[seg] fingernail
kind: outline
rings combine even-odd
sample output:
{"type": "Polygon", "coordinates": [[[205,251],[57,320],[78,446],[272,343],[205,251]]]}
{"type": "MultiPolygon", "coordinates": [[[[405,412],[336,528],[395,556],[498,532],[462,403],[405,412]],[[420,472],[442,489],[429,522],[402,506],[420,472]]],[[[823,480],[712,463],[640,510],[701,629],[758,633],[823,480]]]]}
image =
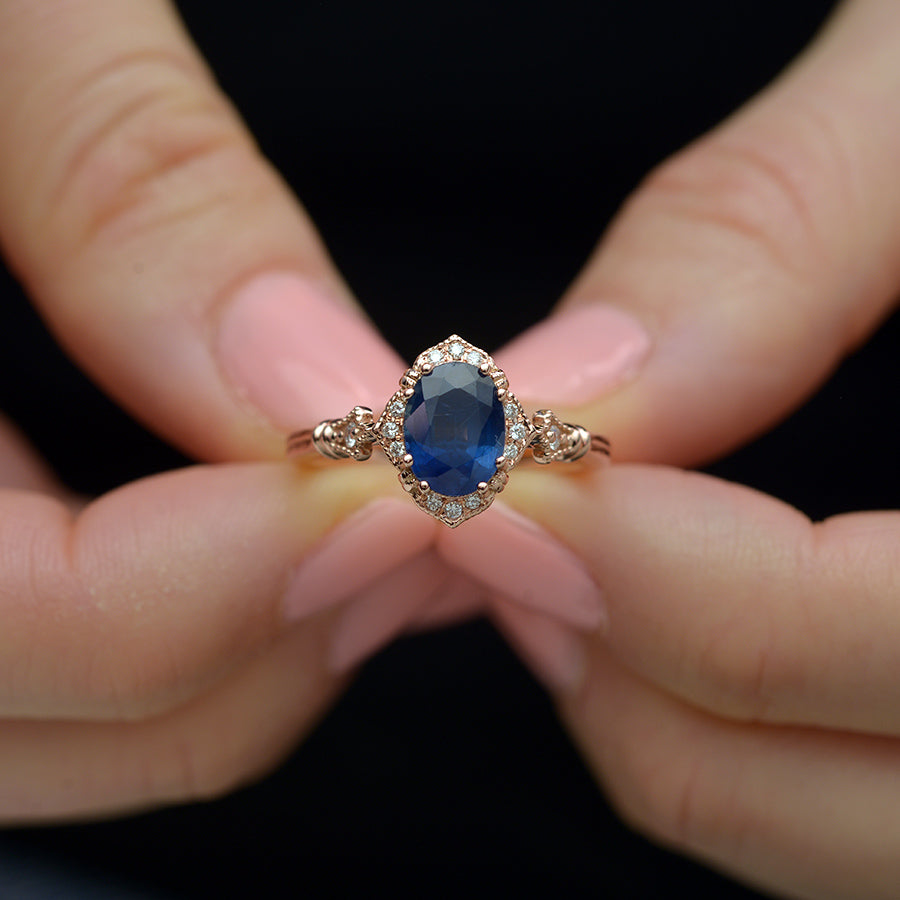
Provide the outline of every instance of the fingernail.
{"type": "Polygon", "coordinates": [[[584,404],[616,389],[636,376],[649,352],[651,344],[650,336],[641,323],[631,315],[615,307],[599,303],[583,303],[551,316],[529,329],[495,355],[498,363],[508,375],[517,395],[522,398],[537,399],[562,407],[584,404]]]}
{"type": "Polygon", "coordinates": [[[338,674],[353,668],[386,644],[409,624],[441,589],[443,581],[450,573],[433,551],[426,551],[367,587],[358,595],[353,597],[342,611],[333,635],[328,661],[331,669],[338,674]]]}
{"type": "Polygon", "coordinates": [[[440,589],[421,609],[416,617],[409,624],[408,630],[416,632],[454,625],[483,614],[486,607],[485,589],[472,579],[457,570],[453,570],[440,589]]]}
{"type": "Polygon", "coordinates": [[[315,284],[291,273],[270,273],[255,278],[238,291],[223,314],[218,332],[218,350],[221,366],[239,396],[257,407],[273,424],[287,430],[342,415],[355,405],[367,405],[377,410],[395,388],[404,365],[382,342],[374,328],[336,296],[331,296],[315,284]]]}
{"type": "Polygon", "coordinates": [[[341,523],[312,548],[291,578],[283,599],[284,618],[290,622],[309,616],[348,598],[392,569],[423,550],[433,541],[433,530],[422,525],[421,513],[410,504],[396,500],[384,498],[372,502],[341,523]]]}
{"type": "Polygon", "coordinates": [[[495,503],[488,513],[469,522],[463,528],[440,534],[438,550],[446,560],[517,603],[584,629],[605,629],[606,611],[601,591],[579,558],[552,535],[525,517],[500,503],[495,503]]]}
{"type": "Polygon", "coordinates": [[[496,598],[493,602],[491,612],[496,625],[522,657],[525,663],[539,681],[552,691],[570,693],[575,692],[583,681],[586,671],[587,654],[583,635],[569,627],[549,617],[496,598]]]}

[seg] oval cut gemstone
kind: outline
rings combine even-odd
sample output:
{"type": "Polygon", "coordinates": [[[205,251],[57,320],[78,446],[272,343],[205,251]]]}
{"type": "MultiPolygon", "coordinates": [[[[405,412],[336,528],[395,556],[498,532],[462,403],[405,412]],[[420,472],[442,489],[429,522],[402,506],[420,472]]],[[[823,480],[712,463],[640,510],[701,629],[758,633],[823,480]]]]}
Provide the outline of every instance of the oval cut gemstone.
{"type": "Polygon", "coordinates": [[[407,450],[413,457],[412,470],[418,479],[427,481],[433,491],[446,496],[462,496],[475,491],[479,483],[489,481],[496,471],[496,459],[503,453],[505,442],[505,424],[504,409],[492,379],[481,373],[477,367],[465,362],[445,362],[419,378],[406,405],[403,429],[407,450]]]}

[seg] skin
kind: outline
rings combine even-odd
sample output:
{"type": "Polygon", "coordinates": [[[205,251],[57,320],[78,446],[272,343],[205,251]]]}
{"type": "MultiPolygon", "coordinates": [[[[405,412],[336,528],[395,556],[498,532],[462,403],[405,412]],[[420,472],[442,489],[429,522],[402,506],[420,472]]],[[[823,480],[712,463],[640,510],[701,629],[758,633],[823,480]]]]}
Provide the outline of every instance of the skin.
{"type": "MultiPolygon", "coordinates": [[[[815,898],[893,898],[900,875],[900,716],[897,711],[900,514],[864,512],[814,524],[772,497],[675,468],[707,460],[749,440],[797,406],[887,316],[900,289],[900,195],[894,175],[900,152],[900,12],[894,0],[853,0],[841,6],[819,39],[776,83],[734,116],[651,174],[625,207],[559,308],[605,302],[636,316],[652,337],[652,352],[631,382],[566,414],[615,436],[618,456],[635,462],[577,478],[521,472],[503,500],[574,549],[605,593],[606,625],[585,635],[560,623],[582,665],[565,688],[553,685],[562,718],[625,819],[655,837],[779,895],[815,898]]],[[[270,767],[310,726],[343,684],[324,659],[335,606],[288,624],[279,607],[289,574],[327,530],[373,498],[397,491],[380,467],[318,472],[265,462],[204,465],[131,484],[80,509],[5,421],[0,424],[0,605],[0,816],[12,822],[95,814],[220,793],[270,767]]],[[[329,286],[337,304],[353,305],[300,208],[258,154],[164,3],[111,0],[0,1],[0,133],[17,133],[17,147],[0,146],[0,234],[5,254],[59,339],[108,391],[159,432],[205,461],[275,458],[282,435],[237,398],[211,367],[191,383],[188,402],[145,361],[164,337],[193,350],[207,341],[220,305],[235,284],[277,265],[329,286]],[[151,293],[128,277],[122,259],[164,258],[151,293]],[[209,412],[202,434],[188,413],[199,406],[209,412]]],[[[467,605],[410,611],[410,620],[430,625],[473,610],[472,595],[496,600],[483,559],[444,532],[423,530],[422,546],[384,545],[397,579],[411,566],[431,565],[447,583],[466,583],[467,605]]],[[[528,407],[552,405],[554,397],[522,396],[528,407]]],[[[370,603],[380,588],[373,584],[351,599],[370,603]]],[[[389,353],[372,332],[373,360],[389,353]]]]}

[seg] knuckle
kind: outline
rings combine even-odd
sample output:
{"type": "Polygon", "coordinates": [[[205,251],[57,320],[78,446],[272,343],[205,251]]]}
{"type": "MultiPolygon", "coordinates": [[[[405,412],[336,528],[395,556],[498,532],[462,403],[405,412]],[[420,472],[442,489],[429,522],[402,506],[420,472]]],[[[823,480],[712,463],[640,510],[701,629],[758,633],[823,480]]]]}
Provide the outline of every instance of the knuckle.
{"type": "Polygon", "coordinates": [[[174,199],[187,210],[202,200],[197,191],[204,181],[197,178],[198,167],[218,168],[220,159],[237,152],[247,157],[251,144],[237,125],[227,103],[188,60],[163,50],[129,54],[104,65],[76,88],[79,116],[68,119],[58,139],[62,148],[44,205],[42,218],[50,223],[62,213],[69,227],[65,230],[87,243],[109,228],[144,227],[156,211],[170,218],[179,213],[170,207],[174,199]]]}
{"type": "Polygon", "coordinates": [[[770,719],[787,695],[794,692],[799,674],[792,665],[790,654],[782,653],[778,644],[777,631],[765,609],[757,608],[748,620],[731,621],[711,630],[698,651],[694,668],[696,683],[714,712],[740,721],[764,721],[770,719]]]}
{"type": "Polygon", "coordinates": [[[629,826],[655,840],[686,846],[691,844],[694,836],[700,832],[707,812],[705,801],[701,795],[702,773],[698,760],[687,761],[683,756],[663,756],[655,748],[633,748],[611,782],[611,799],[619,815],[629,826]]]}
{"type": "Polygon", "coordinates": [[[195,679],[187,677],[172,655],[155,647],[142,647],[123,654],[121,650],[99,654],[87,668],[87,682],[83,692],[98,713],[115,721],[128,722],[141,721],[170,709],[188,696],[195,686],[195,679]]]}
{"type": "Polygon", "coordinates": [[[630,748],[628,758],[610,784],[612,802],[623,821],[633,829],[663,844],[696,851],[714,846],[734,849],[744,839],[746,814],[742,807],[740,773],[731,770],[731,761],[722,759],[713,743],[700,737],[678,751],[665,744],[630,748]]]}
{"type": "Polygon", "coordinates": [[[153,794],[181,801],[208,801],[218,799],[260,778],[276,765],[283,755],[283,750],[271,752],[264,746],[258,746],[259,736],[215,735],[194,727],[192,722],[185,733],[175,735],[169,743],[164,785],[157,787],[153,794]]]}
{"type": "Polygon", "coordinates": [[[206,747],[201,746],[193,736],[181,736],[172,741],[168,791],[180,800],[196,801],[213,800],[226,792],[228,779],[215,758],[211,759],[206,747]]]}
{"type": "Polygon", "coordinates": [[[736,242],[741,252],[791,278],[805,278],[823,259],[823,237],[820,232],[805,166],[806,153],[795,146],[753,135],[725,133],[710,136],[664,163],[648,176],[641,196],[657,211],[703,229],[707,228],[736,242]]]}

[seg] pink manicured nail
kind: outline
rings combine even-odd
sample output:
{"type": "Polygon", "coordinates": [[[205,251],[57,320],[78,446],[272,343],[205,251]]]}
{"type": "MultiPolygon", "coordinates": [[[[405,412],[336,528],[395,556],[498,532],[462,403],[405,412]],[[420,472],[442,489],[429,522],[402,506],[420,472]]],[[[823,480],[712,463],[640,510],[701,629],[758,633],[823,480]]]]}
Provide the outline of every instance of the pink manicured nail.
{"type": "Polygon", "coordinates": [[[515,605],[500,598],[495,598],[491,605],[491,614],[495,623],[522,657],[535,676],[551,690],[569,692],[574,692],[583,681],[586,669],[586,654],[584,637],[573,629],[549,617],[515,605]]]}
{"type": "Polygon", "coordinates": [[[582,562],[571,550],[530,520],[500,503],[495,503],[489,512],[466,523],[462,528],[438,534],[438,550],[447,561],[519,604],[585,629],[605,628],[606,612],[601,592],[582,562]]]}
{"type": "Polygon", "coordinates": [[[341,673],[355,666],[399,634],[441,590],[445,579],[450,575],[448,568],[432,550],[422,553],[367,587],[350,601],[341,613],[332,641],[328,662],[334,672],[341,673]]]}
{"type": "Polygon", "coordinates": [[[271,273],[257,277],[239,290],[222,316],[218,337],[218,349],[221,366],[240,396],[256,406],[271,422],[288,430],[345,414],[354,405],[368,405],[377,411],[394,390],[404,365],[381,341],[375,329],[337,298],[329,295],[313,283],[291,273],[271,273]]]}
{"type": "Polygon", "coordinates": [[[485,590],[481,585],[457,570],[453,570],[442,587],[419,612],[415,619],[410,622],[407,630],[415,632],[454,625],[484,613],[486,608],[485,590]]]}
{"type": "Polygon", "coordinates": [[[597,303],[587,303],[571,307],[538,323],[495,354],[498,364],[504,369],[518,397],[543,402],[553,407],[575,406],[589,402],[617,388],[635,376],[649,352],[651,343],[648,333],[636,318],[613,306],[597,303]]]}
{"type": "Polygon", "coordinates": [[[294,574],[283,599],[284,617],[291,622],[318,612],[349,597],[405,561],[427,548],[433,542],[434,530],[427,522],[423,528],[422,515],[412,504],[398,500],[382,498],[367,505],[328,533],[310,552],[294,574]]]}

